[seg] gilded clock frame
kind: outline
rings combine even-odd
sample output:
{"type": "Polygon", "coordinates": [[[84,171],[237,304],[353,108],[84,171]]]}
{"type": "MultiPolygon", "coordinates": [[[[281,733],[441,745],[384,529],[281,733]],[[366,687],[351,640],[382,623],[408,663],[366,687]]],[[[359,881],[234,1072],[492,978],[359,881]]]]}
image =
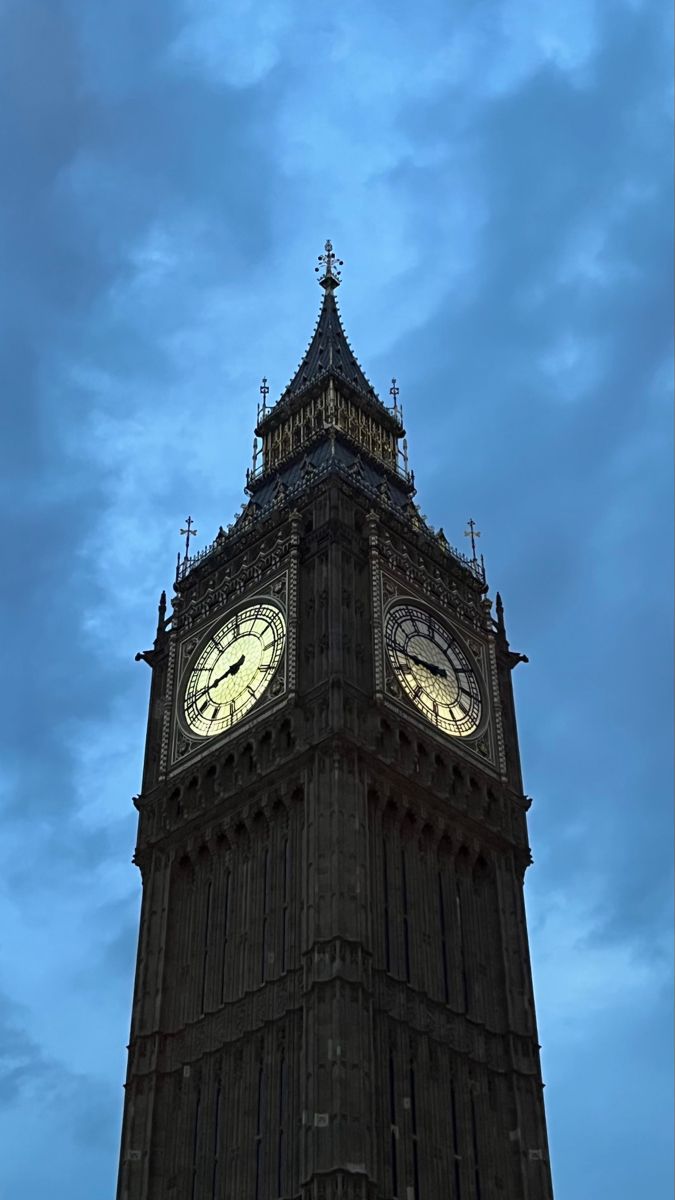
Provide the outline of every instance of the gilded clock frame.
{"type": "Polygon", "coordinates": [[[488,720],[486,687],[481,677],[481,671],[464,640],[445,615],[439,613],[431,606],[411,597],[397,597],[388,602],[383,611],[383,636],[385,640],[385,654],[388,667],[393,673],[397,686],[425,721],[442,735],[458,742],[469,742],[480,737],[488,720]],[[453,733],[432,719],[415,700],[399,677],[386,643],[387,631],[392,615],[396,610],[415,612],[426,615],[444,631],[450,643],[455,642],[473,675],[478,696],[478,719],[473,729],[466,733],[453,733]]]}
{"type": "Polygon", "coordinates": [[[178,642],[176,649],[170,745],[170,773],[180,769],[188,759],[196,759],[224,741],[235,738],[263,719],[273,710],[287,701],[291,682],[289,666],[296,634],[289,613],[289,575],[285,572],[267,584],[248,593],[239,595],[206,620],[190,629],[189,634],[178,642]],[[220,628],[239,612],[258,606],[277,608],[282,617],[285,631],[284,643],[276,671],[260,697],[240,719],[223,731],[212,735],[197,735],[187,723],[183,709],[185,690],[192,671],[211,633],[220,628]]]}
{"type": "Polygon", "coordinates": [[[453,746],[457,752],[475,760],[484,768],[504,776],[505,766],[494,642],[485,626],[485,622],[476,610],[475,621],[464,620],[450,607],[441,607],[410,582],[400,578],[384,567],[378,546],[372,559],[374,660],[377,698],[413,723],[420,731],[447,748],[453,746]],[[406,604],[426,610],[456,638],[476,674],[482,705],[481,721],[474,734],[464,737],[454,736],[440,729],[420,712],[397,681],[385,644],[385,624],[390,608],[406,604]]]}

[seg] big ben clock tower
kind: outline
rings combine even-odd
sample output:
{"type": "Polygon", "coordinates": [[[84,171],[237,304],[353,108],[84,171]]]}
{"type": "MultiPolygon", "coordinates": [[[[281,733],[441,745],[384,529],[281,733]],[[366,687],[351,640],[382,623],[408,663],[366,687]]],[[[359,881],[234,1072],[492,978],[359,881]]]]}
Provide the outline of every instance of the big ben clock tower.
{"type": "Polygon", "coordinates": [[[510,673],[521,657],[509,649],[500,598],[492,609],[481,563],[460,554],[429,526],[417,506],[395,386],[392,407],[382,404],[351,350],[335,303],[340,266],[328,242],[318,271],[324,294],[316,329],[300,366],[276,404],[259,408],[256,456],[242,513],[207,549],[180,564],[171,615],[162,598],[154,647],[141,655],[153,669],[136,853],[143,889],[117,1200],[550,1200],[552,1193],[522,883],[530,859],[510,673]]]}

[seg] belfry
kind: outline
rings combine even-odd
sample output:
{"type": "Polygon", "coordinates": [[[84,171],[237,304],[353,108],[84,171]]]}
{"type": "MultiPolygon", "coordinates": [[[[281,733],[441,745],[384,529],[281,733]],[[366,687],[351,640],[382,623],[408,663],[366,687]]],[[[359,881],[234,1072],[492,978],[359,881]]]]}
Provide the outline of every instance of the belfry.
{"type": "Polygon", "coordinates": [[[346,338],[336,301],[341,266],[328,242],[318,270],[324,297],[313,336],[296,374],[273,406],[264,379],[245,507],[205,550],[179,561],[171,612],[162,596],[154,646],[140,655],[153,669],[136,853],[143,889],[117,1200],[551,1200],[552,1191],[523,893],[524,875],[530,859],[511,676],[522,656],[510,650],[499,593],[492,608],[481,559],[465,556],[430,526],[417,505],[396,383],[385,406],[367,378],[346,338]]]}

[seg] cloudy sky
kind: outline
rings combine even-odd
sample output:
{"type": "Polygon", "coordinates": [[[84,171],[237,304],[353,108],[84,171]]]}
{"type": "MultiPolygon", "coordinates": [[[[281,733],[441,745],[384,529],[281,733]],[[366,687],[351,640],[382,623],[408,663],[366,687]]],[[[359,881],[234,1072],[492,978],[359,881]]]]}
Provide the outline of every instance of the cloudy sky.
{"type": "Polygon", "coordinates": [[[670,1196],[670,583],[670,285],[669,28],[659,0],[346,0],[332,5],[253,0],[0,0],[0,221],[4,601],[0,1003],[1,1195],[9,1200],[107,1200],[114,1194],[139,895],[139,879],[131,865],[149,675],[133,654],[152,643],[158,593],[171,582],[183,518],[194,515],[202,546],[240,507],[261,375],[278,396],[305,349],[321,300],[312,269],[328,235],[345,261],[341,306],[348,334],[371,380],[385,397],[392,374],[399,379],[422,510],[458,544],[469,515],[477,519],[492,588],[502,590],[511,644],[531,657],[515,676],[534,856],[527,892],[556,1200],[670,1196]]]}

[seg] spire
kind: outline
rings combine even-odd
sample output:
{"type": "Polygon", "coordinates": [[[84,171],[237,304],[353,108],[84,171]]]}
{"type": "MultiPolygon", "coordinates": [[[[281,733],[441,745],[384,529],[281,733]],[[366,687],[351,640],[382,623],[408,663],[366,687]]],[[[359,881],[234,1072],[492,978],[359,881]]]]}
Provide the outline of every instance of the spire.
{"type": "Polygon", "coordinates": [[[335,455],[335,437],[348,457],[356,451],[368,457],[378,470],[384,469],[407,493],[412,485],[411,477],[400,459],[399,441],[404,435],[401,407],[397,404],[398,388],[394,384],[394,406],[389,408],[384,405],[356,359],[343,328],[335,296],[340,280],[341,260],[337,258],[329,239],[315,269],[323,294],[320,312],[310,343],[295,374],[275,405],[267,409],[265,390],[262,407],[258,406],[256,437],[262,440],[262,464],[255,458],[253,470],[247,473],[247,494],[257,493],[270,475],[284,464],[303,460],[311,447],[321,454],[329,441],[332,459],[335,455]]]}
{"type": "Polygon", "coordinates": [[[312,339],[296,372],[282,396],[282,400],[287,400],[304,389],[308,384],[328,373],[332,373],[366,396],[377,399],[375,391],[364,373],[351,348],[342,324],[334,293],[340,285],[342,260],[336,257],[331,241],[327,239],[323,253],[318,259],[320,266],[315,268],[320,286],[324,289],[324,298],[312,339]]]}

